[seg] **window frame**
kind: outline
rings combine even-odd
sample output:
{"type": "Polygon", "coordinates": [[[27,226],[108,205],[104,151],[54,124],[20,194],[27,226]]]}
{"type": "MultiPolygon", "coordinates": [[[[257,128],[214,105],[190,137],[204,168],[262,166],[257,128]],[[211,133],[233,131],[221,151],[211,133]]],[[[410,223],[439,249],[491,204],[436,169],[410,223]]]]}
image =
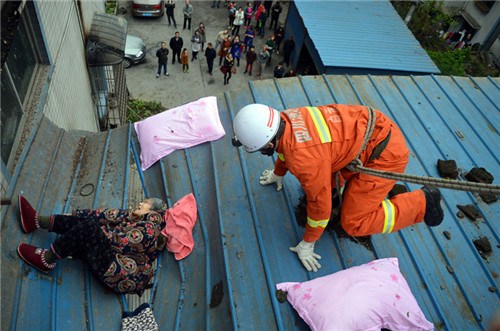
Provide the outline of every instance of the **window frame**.
{"type": "Polygon", "coordinates": [[[27,112],[34,97],[33,93],[37,80],[41,78],[39,75],[41,67],[45,65],[50,65],[50,59],[43,37],[43,32],[36,12],[35,4],[31,1],[24,3],[24,7],[22,3],[18,9],[20,17],[16,30],[16,34],[13,40],[18,37],[19,31],[19,25],[21,25],[25,32],[24,38],[26,38],[32,50],[32,54],[35,64],[30,76],[28,86],[25,95],[24,100],[21,100],[20,93],[16,86],[7,62],[10,56],[12,56],[10,48],[2,70],[2,75],[6,75],[6,83],[10,85],[6,89],[13,90],[15,101],[20,107],[21,111],[21,116],[7,161],[6,165],[4,159],[0,158],[2,174],[5,178],[9,178],[15,166],[14,162],[16,158],[14,157],[19,147],[20,139],[26,123],[27,112]]]}

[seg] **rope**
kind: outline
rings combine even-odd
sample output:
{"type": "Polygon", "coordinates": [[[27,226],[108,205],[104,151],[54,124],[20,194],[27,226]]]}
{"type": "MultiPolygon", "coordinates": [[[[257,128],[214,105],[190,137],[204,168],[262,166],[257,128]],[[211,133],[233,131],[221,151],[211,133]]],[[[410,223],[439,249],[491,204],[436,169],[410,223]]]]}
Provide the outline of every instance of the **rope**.
{"type": "Polygon", "coordinates": [[[367,146],[369,140],[373,132],[375,126],[376,118],[376,114],[372,107],[367,107],[368,115],[367,125],[367,129],[365,132],[363,144],[361,149],[354,160],[349,164],[345,167],[349,170],[355,172],[354,168],[356,164],[361,163],[359,159],[360,156],[362,152],[364,152],[367,146]]]}
{"type": "Polygon", "coordinates": [[[496,195],[500,195],[500,185],[472,182],[465,182],[457,180],[412,175],[408,174],[384,171],[365,167],[359,164],[351,164],[356,172],[362,172],[371,175],[383,178],[417,184],[428,185],[443,188],[465,191],[480,193],[486,193],[496,195]]]}
{"type": "MultiPolygon", "coordinates": [[[[480,193],[484,193],[496,195],[500,195],[500,186],[486,183],[466,182],[450,179],[445,179],[412,175],[401,173],[391,172],[373,169],[364,167],[359,157],[366,148],[368,142],[373,132],[376,120],[376,115],[374,111],[371,107],[367,107],[368,115],[367,129],[365,133],[362,147],[356,158],[348,165],[345,167],[352,172],[362,172],[370,175],[393,180],[407,182],[416,184],[427,185],[443,188],[465,191],[480,193]]],[[[338,191],[339,189],[338,172],[335,175],[335,180],[338,191]]]]}

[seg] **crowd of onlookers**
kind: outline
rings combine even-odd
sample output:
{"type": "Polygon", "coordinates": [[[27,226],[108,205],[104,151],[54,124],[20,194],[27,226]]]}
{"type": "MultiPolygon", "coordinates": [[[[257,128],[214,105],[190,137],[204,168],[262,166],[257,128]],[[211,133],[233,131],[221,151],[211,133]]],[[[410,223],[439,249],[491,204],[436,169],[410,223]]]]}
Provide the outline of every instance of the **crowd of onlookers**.
{"type": "MultiPolygon", "coordinates": [[[[274,78],[291,77],[296,75],[294,69],[290,67],[290,57],[295,48],[295,41],[291,36],[284,41],[285,31],[283,25],[279,21],[283,8],[279,1],[257,1],[247,2],[245,7],[237,6],[236,1],[227,1],[213,0],[212,8],[227,8],[228,18],[227,27],[218,32],[213,43],[207,41],[205,24],[201,21],[195,29],[191,37],[190,48],[176,30],[168,45],[172,53],[172,65],[176,60],[183,65],[183,73],[189,73],[189,63],[197,60],[200,52],[204,54],[207,64],[208,73],[213,76],[214,62],[219,57],[218,65],[224,77],[224,85],[228,84],[232,76],[236,71],[236,67],[240,67],[243,58],[246,62],[244,74],[259,76],[271,65],[271,59],[275,56],[282,55],[283,59],[274,67],[273,74],[274,78]],[[267,38],[262,47],[255,47],[254,42],[256,37],[267,38]]],[[[167,68],[169,51],[166,42],[162,42],[156,53],[158,60],[158,68],[156,77],[159,78],[163,69],[164,75],[169,76],[167,68]]],[[[191,21],[193,10],[192,4],[187,0],[182,9],[184,18],[183,29],[191,30],[191,21]]],[[[177,28],[177,24],[174,17],[175,2],[168,0],[165,5],[168,25],[177,28]]]]}

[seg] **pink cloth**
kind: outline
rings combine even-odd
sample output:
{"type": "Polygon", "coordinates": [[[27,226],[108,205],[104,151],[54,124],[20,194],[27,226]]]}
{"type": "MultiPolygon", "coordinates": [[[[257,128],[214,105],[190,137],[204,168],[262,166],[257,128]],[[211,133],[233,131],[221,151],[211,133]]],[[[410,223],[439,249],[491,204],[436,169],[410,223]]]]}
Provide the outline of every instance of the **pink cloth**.
{"type": "Polygon", "coordinates": [[[164,216],[166,223],[165,228],[160,232],[167,237],[167,242],[166,246],[168,250],[174,254],[176,260],[181,260],[190,254],[194,247],[194,241],[192,231],[197,219],[197,207],[194,195],[191,193],[182,198],[169,209],[166,212],[164,216]]]}
{"type": "Polygon", "coordinates": [[[133,124],[141,147],[141,167],[143,171],[147,169],[160,159],[176,150],[191,147],[209,141],[217,140],[226,134],[220,120],[217,105],[216,97],[211,96],[171,109],[147,118],[133,124]]]}

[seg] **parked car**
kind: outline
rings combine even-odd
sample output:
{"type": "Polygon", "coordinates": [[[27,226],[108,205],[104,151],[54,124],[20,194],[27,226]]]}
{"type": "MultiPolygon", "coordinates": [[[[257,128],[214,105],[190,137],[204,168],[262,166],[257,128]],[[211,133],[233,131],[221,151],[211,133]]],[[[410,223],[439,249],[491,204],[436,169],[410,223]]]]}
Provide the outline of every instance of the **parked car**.
{"type": "Polygon", "coordinates": [[[150,17],[159,17],[164,15],[164,0],[132,0],[132,12],[133,16],[150,17]]]}
{"type": "Polygon", "coordinates": [[[146,47],[144,41],[140,38],[136,36],[131,35],[127,35],[126,39],[125,52],[123,63],[125,68],[128,68],[135,64],[141,63],[145,60],[146,52],[146,47]]]}

